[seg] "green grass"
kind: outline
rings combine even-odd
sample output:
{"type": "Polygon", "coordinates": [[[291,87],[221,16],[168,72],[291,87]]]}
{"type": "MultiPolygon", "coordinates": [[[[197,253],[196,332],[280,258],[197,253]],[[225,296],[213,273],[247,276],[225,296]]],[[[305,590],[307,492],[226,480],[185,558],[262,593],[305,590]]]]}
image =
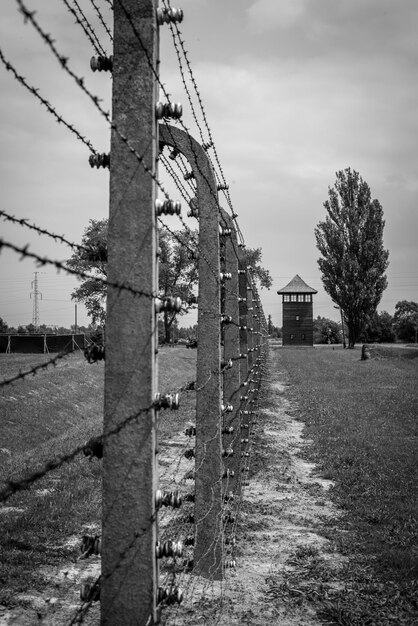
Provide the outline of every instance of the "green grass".
{"type": "MultiPolygon", "coordinates": [[[[289,383],[296,416],[306,423],[305,435],[313,444],[307,448],[310,460],[316,461],[323,475],[336,481],[330,495],[345,512],[336,529],[335,519],[324,531],[342,553],[351,557],[343,573],[344,590],[324,585],[325,565],[309,546],[299,548],[293,557],[302,571],[309,571],[309,580],[316,575],[319,582],[310,598],[322,623],[347,625],[380,624],[414,624],[417,616],[418,530],[418,360],[411,351],[390,351],[364,362],[360,361],[360,349],[353,351],[325,347],[308,350],[272,350],[273,367],[280,369],[289,383]]],[[[26,491],[14,495],[5,505],[16,507],[17,511],[0,514],[2,561],[0,565],[0,602],[12,607],[17,592],[33,589],[41,591],[47,583],[41,573],[43,567],[62,563],[78,554],[77,549],[65,544],[69,537],[82,534],[84,525],[101,523],[101,462],[95,459],[90,464],[82,454],[76,460],[49,474],[26,491]]],[[[55,455],[69,451],[101,430],[103,399],[103,363],[89,365],[81,355],[71,355],[55,367],[1,389],[0,468],[3,477],[30,472],[55,455]]],[[[174,391],[195,378],[196,352],[179,347],[162,349],[159,356],[160,388],[162,392],[174,391]]],[[[194,392],[184,392],[180,410],[161,412],[159,432],[162,441],[172,439],[194,416],[194,392]]],[[[0,359],[0,380],[49,358],[41,355],[2,355],[0,359]]],[[[273,458],[277,451],[267,448],[262,452],[273,458]]],[[[165,448],[162,444],[160,455],[163,469],[165,448]]],[[[179,515],[174,523],[182,524],[179,515]]]]}
{"type": "Polygon", "coordinates": [[[322,475],[336,482],[330,495],[345,513],[339,525],[345,532],[334,532],[330,526],[328,534],[337,544],[339,550],[351,558],[346,573],[348,586],[344,593],[335,594],[331,607],[325,602],[320,615],[325,623],[346,624],[412,624],[417,617],[418,531],[418,352],[388,350],[367,361],[360,361],[360,349],[351,350],[317,348],[310,350],[276,350],[272,353],[277,366],[286,372],[296,415],[306,423],[305,437],[313,442],[307,449],[308,458],[316,463],[322,475]]]}
{"type": "MultiPolygon", "coordinates": [[[[75,353],[60,361],[56,366],[2,388],[0,398],[0,472],[3,480],[25,476],[42,467],[45,462],[55,457],[69,452],[102,431],[104,378],[104,363],[88,364],[82,355],[75,353]]],[[[0,542],[2,554],[0,566],[0,603],[13,607],[16,593],[34,589],[41,592],[47,582],[41,573],[44,566],[50,567],[78,554],[78,549],[65,544],[69,537],[83,534],[88,525],[101,526],[101,461],[94,459],[91,463],[81,454],[75,460],[48,474],[29,489],[15,494],[0,507],[0,542]],[[6,512],[3,507],[15,507],[6,512]]],[[[161,392],[176,391],[187,382],[195,379],[196,352],[180,347],[161,349],[159,357],[159,388],[161,392]]],[[[184,408],[175,412],[165,411],[161,413],[160,438],[167,438],[182,430],[187,422],[194,417],[193,394],[184,393],[184,408]]],[[[14,355],[0,356],[0,380],[26,370],[49,359],[49,355],[14,355]]]]}

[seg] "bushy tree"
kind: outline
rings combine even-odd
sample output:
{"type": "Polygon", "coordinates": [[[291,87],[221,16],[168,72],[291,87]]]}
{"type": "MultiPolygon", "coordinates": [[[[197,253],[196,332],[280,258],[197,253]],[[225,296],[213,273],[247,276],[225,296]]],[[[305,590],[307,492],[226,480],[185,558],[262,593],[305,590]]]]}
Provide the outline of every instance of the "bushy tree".
{"type": "Polygon", "coordinates": [[[81,285],[73,291],[71,295],[72,299],[83,303],[92,322],[100,326],[104,326],[106,313],[105,309],[106,285],[102,282],[95,280],[94,278],[106,279],[107,273],[107,243],[108,219],[96,220],[91,219],[83,234],[81,245],[67,262],[67,266],[76,271],[92,274],[93,278],[79,278],[81,285]]]}
{"type": "Polygon", "coordinates": [[[367,342],[386,343],[392,343],[396,340],[396,336],[394,329],[393,317],[387,311],[381,311],[383,312],[376,313],[372,316],[366,325],[360,336],[361,341],[367,342]]]}
{"type": "MultiPolygon", "coordinates": [[[[80,278],[80,286],[71,293],[71,298],[84,304],[93,323],[103,327],[105,323],[106,313],[105,307],[106,299],[106,285],[94,278],[107,279],[107,247],[108,219],[101,220],[90,220],[82,238],[81,246],[75,251],[67,263],[70,268],[76,271],[92,274],[93,278],[80,278]]],[[[189,303],[192,299],[194,285],[197,283],[197,264],[195,259],[189,258],[187,247],[179,242],[186,241],[186,235],[180,231],[171,233],[161,228],[159,235],[159,292],[162,297],[166,296],[181,297],[184,303],[183,314],[189,310],[189,303]]],[[[171,328],[176,318],[177,313],[164,313],[165,339],[169,340],[171,328]]]]}
{"type": "Polygon", "coordinates": [[[313,323],[314,343],[325,344],[329,343],[332,344],[341,343],[341,336],[342,336],[340,324],[330,319],[324,317],[318,316],[313,323]]]}
{"type": "Polygon", "coordinates": [[[317,246],[322,256],[318,261],[324,287],[334,302],[341,307],[348,330],[348,347],[353,348],[367,322],[376,311],[387,283],[385,272],[388,266],[388,251],[383,248],[383,236],[384,224],[382,207],[377,199],[372,199],[369,186],[355,170],[347,169],[337,172],[334,187],[328,189],[328,200],[323,204],[327,212],[325,221],[319,223],[315,230],[317,246]]]}
{"type": "Polygon", "coordinates": [[[8,326],[6,322],[1,318],[0,319],[0,333],[7,333],[8,331],[8,326]]]}
{"type": "Polygon", "coordinates": [[[395,307],[395,312],[393,320],[398,338],[402,341],[407,342],[417,342],[418,326],[418,302],[402,300],[397,303],[395,307]]]}
{"type": "Polygon", "coordinates": [[[265,269],[261,264],[262,254],[262,248],[245,248],[246,259],[247,265],[251,267],[252,269],[253,278],[260,288],[264,288],[269,289],[272,285],[273,281],[271,276],[269,270],[265,269]]]}
{"type": "MultiPolygon", "coordinates": [[[[194,306],[196,299],[194,292],[195,287],[198,281],[198,269],[196,260],[191,254],[189,249],[184,245],[185,239],[185,235],[182,231],[177,231],[173,234],[162,228],[159,233],[159,246],[160,250],[159,259],[159,292],[161,297],[171,296],[172,297],[180,297],[183,303],[183,308],[181,313],[186,313],[194,306]]],[[[164,331],[164,341],[168,344],[171,340],[171,332],[176,323],[178,313],[172,312],[164,311],[162,316],[164,331]]]]}

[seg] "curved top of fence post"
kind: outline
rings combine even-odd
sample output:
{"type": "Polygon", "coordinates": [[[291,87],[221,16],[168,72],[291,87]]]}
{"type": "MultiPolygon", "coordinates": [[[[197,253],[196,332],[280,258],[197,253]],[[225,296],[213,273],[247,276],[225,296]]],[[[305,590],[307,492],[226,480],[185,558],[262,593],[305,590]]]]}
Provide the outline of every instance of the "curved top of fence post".
{"type": "MultiPolygon", "coordinates": [[[[199,216],[205,217],[205,208],[217,209],[218,205],[218,199],[216,179],[215,174],[207,154],[200,144],[192,136],[181,129],[168,124],[159,124],[159,138],[160,144],[167,145],[185,156],[192,168],[195,178],[197,182],[198,196],[202,195],[202,191],[206,197],[203,205],[199,207],[200,212],[199,216]]],[[[197,200],[202,201],[201,196],[197,200]]]]}
{"type": "Polygon", "coordinates": [[[220,211],[221,217],[225,223],[226,227],[231,229],[231,234],[233,242],[237,241],[237,235],[235,226],[234,222],[232,218],[227,212],[224,208],[220,207],[220,211]]]}

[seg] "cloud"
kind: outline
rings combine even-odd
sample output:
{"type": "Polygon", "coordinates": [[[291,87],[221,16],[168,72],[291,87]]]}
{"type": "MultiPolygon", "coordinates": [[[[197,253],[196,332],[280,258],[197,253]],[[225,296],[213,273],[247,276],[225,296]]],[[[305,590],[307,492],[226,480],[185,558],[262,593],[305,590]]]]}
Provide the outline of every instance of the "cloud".
{"type": "MultiPolygon", "coordinates": [[[[309,284],[317,273],[313,227],[324,215],[322,204],[337,171],[349,165],[359,171],[383,206],[387,225],[385,235],[396,275],[418,264],[413,239],[416,228],[416,201],[418,158],[415,144],[418,133],[416,71],[417,58],[416,31],[418,4],[415,0],[233,0],[185,0],[185,19],[181,27],[218,152],[245,239],[251,247],[262,247],[264,264],[280,277],[280,287],[298,271],[309,284]]],[[[43,110],[9,75],[4,74],[4,97],[0,103],[0,136],[3,155],[0,159],[4,208],[79,241],[88,219],[106,215],[108,200],[108,173],[89,169],[87,149],[43,110]]],[[[108,151],[110,135],[105,121],[60,68],[43,42],[14,9],[4,13],[0,27],[6,53],[25,77],[101,151],[108,151]]],[[[104,108],[109,109],[109,76],[89,71],[90,45],[69,14],[57,5],[47,9],[44,0],[31,0],[38,17],[79,76],[84,76],[93,93],[104,98],[104,108]]],[[[161,73],[173,100],[184,103],[184,121],[198,141],[200,136],[187,105],[169,29],[161,28],[161,73]]],[[[57,258],[69,253],[50,249],[43,251],[57,258]]],[[[26,243],[26,233],[14,233],[18,242],[26,243]]],[[[34,245],[38,251],[45,241],[36,237],[34,245]]]]}
{"type": "Polygon", "coordinates": [[[339,64],[327,63],[320,59],[310,59],[303,65],[288,62],[276,63],[272,60],[247,60],[238,67],[228,64],[220,65],[206,62],[197,66],[205,102],[217,121],[216,132],[224,138],[223,147],[236,170],[243,164],[256,163],[257,175],[264,179],[264,172],[283,171],[298,178],[314,180],[348,165],[359,168],[357,164],[368,160],[374,162],[374,170],[383,180],[390,172],[407,170],[414,161],[414,145],[412,129],[416,129],[413,107],[404,109],[410,88],[398,73],[396,64],[387,63],[384,68],[377,67],[371,59],[364,59],[361,71],[347,59],[339,64]]]}
{"type": "Polygon", "coordinates": [[[255,32],[259,33],[279,29],[286,29],[293,25],[301,16],[305,9],[305,0],[256,0],[247,10],[247,14],[250,22],[250,26],[255,32]]]}

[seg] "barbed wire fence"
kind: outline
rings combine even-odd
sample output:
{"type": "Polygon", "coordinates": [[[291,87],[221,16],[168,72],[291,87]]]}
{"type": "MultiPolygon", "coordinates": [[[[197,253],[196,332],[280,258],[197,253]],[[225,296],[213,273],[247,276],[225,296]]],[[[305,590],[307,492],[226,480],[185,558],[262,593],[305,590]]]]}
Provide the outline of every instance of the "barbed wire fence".
{"type": "MultiPolygon", "coordinates": [[[[133,614],[137,624],[174,623],[180,618],[187,622],[182,606],[193,607],[193,598],[211,594],[223,597],[229,569],[234,569],[237,523],[250,466],[265,361],[267,326],[251,268],[247,266],[244,241],[183,36],[179,28],[184,14],[164,0],[160,9],[156,0],[106,0],[107,8],[113,10],[114,26],[111,32],[98,1],[90,0],[114,50],[110,57],[80,3],[62,0],[97,54],[91,61],[92,71],[111,71],[113,83],[112,119],[78,75],[70,67],[70,63],[23,0],[15,0],[27,23],[31,24],[57,60],[108,123],[111,130],[111,154],[99,153],[72,122],[68,122],[19,72],[0,49],[0,59],[8,72],[61,124],[90,151],[90,166],[110,168],[110,205],[106,279],[70,268],[65,263],[31,252],[28,247],[0,239],[0,247],[84,279],[92,279],[107,287],[106,348],[96,358],[105,359],[105,401],[103,433],[65,454],[53,458],[31,473],[17,479],[9,478],[0,490],[0,501],[5,501],[81,454],[103,458],[103,504],[102,537],[84,543],[85,554],[101,553],[102,569],[99,579],[81,587],[81,603],[69,623],[82,623],[94,601],[101,600],[101,624],[131,624],[133,614]],[[156,441],[160,412],[179,409],[179,390],[164,395],[158,391],[157,362],[157,317],[163,311],[180,312],[183,305],[178,298],[160,297],[158,283],[158,224],[169,231],[197,260],[199,270],[196,393],[196,419],[178,439],[179,449],[166,471],[159,475],[158,460],[165,443],[156,441]],[[169,26],[183,84],[199,134],[198,142],[182,121],[182,106],[172,102],[158,75],[160,28],[169,26]],[[158,176],[157,161],[162,164],[198,224],[197,238],[158,176]],[[186,236],[179,236],[161,218],[166,214],[179,217],[186,236]],[[229,213],[220,207],[219,192],[225,197],[229,213]],[[193,89],[187,85],[186,72],[193,89]]],[[[72,249],[93,253],[63,236],[1,210],[2,218],[67,245],[72,249]]],[[[66,350],[45,362],[0,382],[0,387],[17,382],[72,355],[66,350]]]]}

